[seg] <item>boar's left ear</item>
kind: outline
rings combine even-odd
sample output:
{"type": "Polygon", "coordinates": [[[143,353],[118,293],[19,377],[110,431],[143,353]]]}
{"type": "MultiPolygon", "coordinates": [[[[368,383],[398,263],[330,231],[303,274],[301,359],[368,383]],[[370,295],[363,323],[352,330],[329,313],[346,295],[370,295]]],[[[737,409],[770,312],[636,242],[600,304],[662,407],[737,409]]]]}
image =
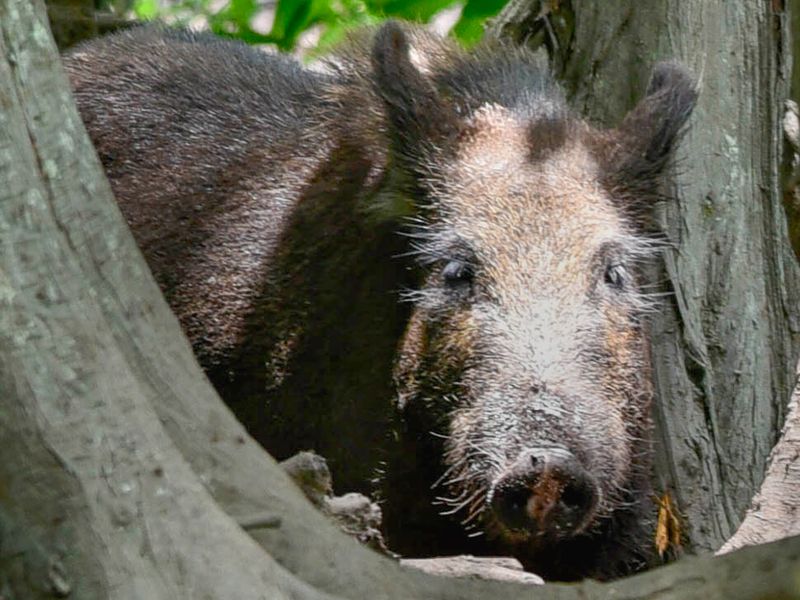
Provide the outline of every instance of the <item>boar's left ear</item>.
{"type": "Polygon", "coordinates": [[[419,153],[419,145],[428,142],[438,147],[445,139],[454,135],[457,129],[455,115],[437,89],[431,74],[414,59],[416,52],[409,40],[409,36],[401,24],[395,21],[388,21],[376,32],[372,53],[372,62],[378,95],[383,98],[392,127],[392,135],[399,151],[405,158],[413,160],[419,153]]]}
{"type": "Polygon", "coordinates": [[[686,122],[691,114],[697,99],[697,89],[694,79],[684,67],[674,62],[662,62],[655,66],[646,95],[625,118],[617,131],[619,147],[613,159],[616,164],[612,167],[617,176],[626,179],[618,183],[635,187],[654,184],[671,158],[686,122]]]}

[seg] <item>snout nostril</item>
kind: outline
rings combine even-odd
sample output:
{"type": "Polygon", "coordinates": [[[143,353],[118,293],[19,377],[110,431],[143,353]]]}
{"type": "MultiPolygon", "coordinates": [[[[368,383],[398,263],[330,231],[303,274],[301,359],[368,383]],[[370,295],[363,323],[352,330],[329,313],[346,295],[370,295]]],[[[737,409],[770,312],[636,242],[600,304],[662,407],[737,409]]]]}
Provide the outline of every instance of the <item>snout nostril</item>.
{"type": "Polygon", "coordinates": [[[530,496],[530,493],[524,489],[519,489],[506,494],[505,499],[507,510],[514,513],[520,513],[524,511],[530,496]]]}
{"type": "Polygon", "coordinates": [[[578,508],[583,506],[588,503],[587,495],[584,490],[573,484],[568,484],[563,489],[560,500],[567,508],[578,508]]]}
{"type": "Polygon", "coordinates": [[[512,529],[522,529],[526,528],[528,520],[527,511],[527,505],[530,499],[530,491],[523,486],[518,487],[509,487],[497,490],[492,501],[492,508],[502,522],[512,529]]]}
{"type": "Polygon", "coordinates": [[[597,481],[569,451],[558,448],[532,448],[520,453],[506,474],[494,483],[491,504],[491,509],[498,521],[510,530],[538,536],[550,535],[560,537],[574,535],[584,530],[595,516],[600,496],[600,489],[597,481]]]}

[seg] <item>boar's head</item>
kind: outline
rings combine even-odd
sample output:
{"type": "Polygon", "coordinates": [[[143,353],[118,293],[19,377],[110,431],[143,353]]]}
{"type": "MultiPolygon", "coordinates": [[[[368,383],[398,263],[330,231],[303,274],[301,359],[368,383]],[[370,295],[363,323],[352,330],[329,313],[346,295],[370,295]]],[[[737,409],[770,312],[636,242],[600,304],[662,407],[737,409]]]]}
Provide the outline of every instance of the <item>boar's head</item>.
{"type": "MultiPolygon", "coordinates": [[[[419,288],[407,293],[415,306],[400,348],[395,374],[398,409],[420,424],[421,433],[441,438],[440,501],[464,526],[499,540],[536,570],[544,554],[568,540],[589,540],[642,493],[649,468],[651,391],[646,317],[653,305],[644,268],[661,244],[652,232],[651,213],[659,197],[660,179],[697,95],[691,78],[677,64],[658,64],[645,97],[615,130],[599,131],[570,112],[561,92],[528,52],[504,46],[488,46],[440,60],[426,60],[399,25],[390,23],[378,32],[372,54],[376,86],[385,103],[392,143],[392,158],[414,203],[411,238],[424,275],[419,288]]],[[[554,568],[543,567],[559,578],[570,578],[554,568]]]]}

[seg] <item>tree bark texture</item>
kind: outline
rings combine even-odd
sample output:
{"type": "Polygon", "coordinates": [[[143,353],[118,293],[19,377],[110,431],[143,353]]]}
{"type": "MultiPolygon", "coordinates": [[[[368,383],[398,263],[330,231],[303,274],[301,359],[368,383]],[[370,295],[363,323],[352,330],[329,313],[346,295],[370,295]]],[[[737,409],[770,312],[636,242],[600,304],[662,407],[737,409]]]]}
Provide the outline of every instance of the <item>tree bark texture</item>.
{"type": "Polygon", "coordinates": [[[788,9],[783,2],[727,2],[720,0],[603,1],[519,1],[509,6],[494,25],[494,33],[545,48],[577,111],[604,125],[615,125],[645,89],[654,62],[677,59],[696,73],[701,94],[679,154],[671,194],[676,200],[663,205],[663,226],[673,246],[665,253],[666,280],[661,291],[670,293],[652,324],[653,376],[657,392],[656,472],[658,489],[672,492],[684,517],[684,540],[698,552],[716,549],[733,534],[764,476],[767,457],[784,420],[800,344],[800,271],[788,240],[786,216],[782,206],[782,117],[790,86],[791,62],[788,9]]]}
{"type": "Polygon", "coordinates": [[[800,261],[800,184],[800,139],[800,116],[796,115],[800,111],[797,107],[800,96],[800,61],[796,57],[800,56],[800,0],[789,0],[787,4],[789,8],[789,29],[792,34],[791,47],[792,57],[791,84],[790,93],[794,105],[787,107],[787,113],[795,108],[795,113],[797,126],[793,132],[788,132],[784,120],[784,128],[788,142],[784,157],[784,206],[787,216],[790,240],[796,255],[800,261]]]}

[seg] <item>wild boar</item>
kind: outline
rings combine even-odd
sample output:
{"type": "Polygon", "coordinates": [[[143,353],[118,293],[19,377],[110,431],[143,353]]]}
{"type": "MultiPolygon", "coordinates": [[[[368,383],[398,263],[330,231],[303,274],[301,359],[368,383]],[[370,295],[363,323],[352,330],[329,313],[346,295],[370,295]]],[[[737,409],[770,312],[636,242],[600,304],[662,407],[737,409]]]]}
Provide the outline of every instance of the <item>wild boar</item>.
{"type": "Polygon", "coordinates": [[[213,384],[257,439],[280,459],[311,446],[329,459],[337,483],[365,491],[376,461],[385,460],[381,481],[389,543],[405,554],[430,555],[442,552],[508,552],[548,579],[609,578],[640,569],[652,559],[650,460],[651,401],[647,323],[647,272],[660,246],[650,218],[677,140],[697,97],[691,76],[674,63],[658,64],[645,96],[616,129],[599,131],[570,111],[558,86],[528,51],[494,41],[469,52],[410,26],[390,21],[376,31],[363,32],[315,69],[211,36],[156,28],[139,28],[81,46],[65,58],[76,100],[126,219],[213,384]]]}

